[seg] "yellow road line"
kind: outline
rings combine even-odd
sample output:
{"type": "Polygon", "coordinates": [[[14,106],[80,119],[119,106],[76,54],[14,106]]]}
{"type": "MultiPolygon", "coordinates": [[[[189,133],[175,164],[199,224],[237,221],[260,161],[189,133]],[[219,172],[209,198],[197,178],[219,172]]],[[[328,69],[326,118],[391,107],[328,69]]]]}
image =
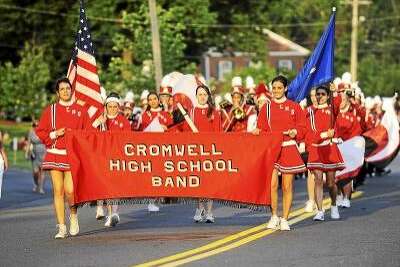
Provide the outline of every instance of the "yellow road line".
{"type": "MultiPolygon", "coordinates": [[[[242,244],[244,244],[249,242],[260,238],[272,233],[277,230],[268,229],[256,234],[252,234],[257,232],[266,228],[266,223],[259,225],[221,239],[200,247],[186,251],[145,263],[134,266],[142,267],[159,266],[166,263],[175,261],[174,263],[183,258],[191,259],[200,255],[206,254],[215,250],[220,252],[214,254],[220,253],[238,246],[242,245],[239,241],[246,240],[250,240],[242,244]],[[214,248],[220,247],[225,244],[233,241],[249,235],[252,235],[248,237],[232,243],[233,244],[240,244],[231,248],[231,245],[227,245],[228,249],[220,251],[214,248]],[[250,238],[256,236],[259,238],[252,239],[250,238]],[[199,254],[192,257],[189,257],[195,254],[199,254]],[[206,251],[209,252],[202,253],[206,251]]],[[[309,213],[303,214],[305,208],[300,208],[290,213],[289,219],[298,216],[304,221],[303,215],[309,215],[306,218],[313,216],[313,213],[309,213]]],[[[358,192],[353,193],[353,198],[356,198],[363,193],[358,192]]],[[[326,199],[323,202],[324,207],[330,203],[330,199],[326,199]]],[[[289,224],[297,223],[297,217],[296,219],[290,220],[289,224]]],[[[214,255],[213,253],[208,256],[214,255]]]]}
{"type": "MultiPolygon", "coordinates": [[[[268,229],[249,236],[234,242],[224,246],[199,254],[186,258],[168,263],[160,266],[161,267],[173,267],[182,265],[191,262],[212,256],[229,250],[233,249],[269,235],[273,233],[278,230],[268,229]]],[[[289,220],[289,224],[292,225],[306,219],[314,216],[314,213],[305,213],[291,220],[289,220]]],[[[323,207],[326,211],[330,209],[330,201],[326,201],[329,203],[325,203],[323,207]]],[[[362,195],[361,191],[356,193],[352,195],[353,199],[358,197],[362,195]]]]}

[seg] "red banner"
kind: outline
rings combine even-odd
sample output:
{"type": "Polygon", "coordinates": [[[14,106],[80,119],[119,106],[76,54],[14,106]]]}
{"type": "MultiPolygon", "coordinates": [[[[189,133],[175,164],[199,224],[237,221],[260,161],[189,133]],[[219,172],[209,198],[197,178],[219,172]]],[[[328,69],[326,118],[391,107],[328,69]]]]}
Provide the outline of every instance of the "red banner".
{"type": "Polygon", "coordinates": [[[165,197],[190,198],[204,198],[259,206],[270,205],[270,181],[274,163],[280,151],[282,136],[278,134],[264,134],[257,136],[244,133],[153,133],[68,131],[66,135],[68,156],[70,160],[74,184],[75,204],[82,204],[101,199],[113,199],[128,200],[165,197]]]}

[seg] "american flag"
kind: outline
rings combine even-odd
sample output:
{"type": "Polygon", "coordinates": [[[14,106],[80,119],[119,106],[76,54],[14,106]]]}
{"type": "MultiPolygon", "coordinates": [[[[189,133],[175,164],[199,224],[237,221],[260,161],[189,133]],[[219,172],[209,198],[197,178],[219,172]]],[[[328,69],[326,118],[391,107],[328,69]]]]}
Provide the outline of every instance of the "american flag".
{"type": "Polygon", "coordinates": [[[94,47],[91,38],[88,21],[85,12],[83,0],[80,0],[80,14],[78,31],[76,37],[75,46],[72,53],[72,56],[68,70],[67,76],[73,87],[74,94],[77,101],[85,104],[88,108],[88,112],[91,119],[95,115],[99,115],[103,108],[103,103],[100,92],[100,83],[96,65],[96,61],[94,55],[94,47]]]}

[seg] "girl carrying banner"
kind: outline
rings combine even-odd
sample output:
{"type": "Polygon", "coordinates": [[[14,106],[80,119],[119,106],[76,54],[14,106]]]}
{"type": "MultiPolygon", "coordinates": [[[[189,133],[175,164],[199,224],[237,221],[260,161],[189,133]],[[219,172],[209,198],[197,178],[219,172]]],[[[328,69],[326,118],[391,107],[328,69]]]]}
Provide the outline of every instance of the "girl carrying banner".
{"type": "MultiPolygon", "coordinates": [[[[108,131],[131,131],[130,121],[126,118],[125,118],[123,114],[119,113],[120,107],[120,98],[117,93],[111,92],[108,96],[105,101],[105,109],[106,113],[98,119],[97,119],[103,130],[108,131]]],[[[113,227],[120,222],[118,211],[118,205],[107,205],[108,215],[106,219],[105,226],[108,227],[113,227]]],[[[102,205],[98,205],[96,218],[100,218],[99,214],[103,214],[103,209],[102,205]]]]}
{"type": "MultiPolygon", "coordinates": [[[[172,115],[168,112],[162,109],[160,105],[159,95],[155,92],[150,92],[147,96],[147,102],[148,104],[145,111],[142,113],[140,129],[145,132],[163,132],[167,130],[169,126],[173,124],[172,115]]],[[[159,212],[159,207],[155,204],[155,200],[150,200],[148,207],[148,212],[159,212]]]]}
{"type": "MultiPolygon", "coordinates": [[[[210,90],[206,85],[200,84],[196,90],[196,101],[195,106],[190,112],[190,117],[195,126],[199,132],[222,132],[221,114],[217,111],[213,102],[210,90]]],[[[199,200],[198,205],[196,209],[195,214],[193,218],[196,223],[201,222],[205,220],[206,223],[214,223],[215,219],[212,212],[213,200],[199,200]]],[[[185,124],[185,130],[190,131],[191,129],[188,124],[185,124]]]]}
{"type": "Polygon", "coordinates": [[[306,168],[297,147],[297,143],[301,141],[305,134],[305,116],[299,104],[286,98],[285,93],[287,89],[288,80],[283,76],[277,76],[272,81],[272,96],[271,100],[268,99],[266,103],[260,110],[257,123],[257,129],[253,132],[258,135],[260,131],[271,132],[278,132],[283,133],[284,137],[280,153],[273,172],[271,182],[271,208],[272,216],[266,228],[284,230],[288,231],[290,228],[287,220],[289,215],[293,197],[293,179],[295,174],[305,172],[306,168]],[[282,218],[278,218],[278,187],[279,181],[278,176],[280,172],[282,174],[283,212],[282,218]]]}
{"type": "Polygon", "coordinates": [[[345,167],[341,154],[337,146],[338,141],[335,137],[334,122],[338,114],[341,96],[334,97],[332,104],[328,103],[330,93],[330,89],[324,86],[319,86],[316,90],[316,96],[318,103],[316,107],[312,106],[307,109],[307,121],[306,148],[309,153],[307,167],[314,174],[315,184],[315,199],[318,210],[313,219],[317,221],[324,221],[324,212],[322,208],[323,194],[323,174],[326,173],[326,183],[329,189],[331,200],[331,219],[340,219],[338,208],[336,204],[337,188],[335,181],[335,172],[344,169],[345,167]]]}
{"type": "Polygon", "coordinates": [[[41,116],[38,126],[35,131],[37,135],[45,145],[47,151],[42,165],[44,170],[50,170],[53,188],[54,205],[56,214],[58,231],[54,238],[64,238],[68,235],[65,223],[65,214],[64,197],[67,198],[70,208],[70,227],[69,232],[72,237],[79,233],[79,228],[77,212],[77,207],[73,206],[74,200],[73,183],[65,140],[64,133],[70,129],[89,129],[92,127],[90,123],[88,113],[84,108],[73,101],[72,96],[72,87],[68,78],[63,78],[56,81],[55,91],[57,98],[57,102],[45,108],[41,116]]]}

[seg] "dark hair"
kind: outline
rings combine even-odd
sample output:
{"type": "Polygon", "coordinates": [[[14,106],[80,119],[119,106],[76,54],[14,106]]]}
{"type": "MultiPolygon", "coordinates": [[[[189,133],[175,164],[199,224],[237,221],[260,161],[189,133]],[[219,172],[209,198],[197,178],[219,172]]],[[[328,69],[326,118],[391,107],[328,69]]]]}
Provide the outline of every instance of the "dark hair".
{"type": "Polygon", "coordinates": [[[215,109],[215,105],[213,101],[210,89],[205,85],[201,84],[196,89],[196,96],[200,88],[205,90],[208,96],[207,102],[208,106],[207,114],[207,118],[210,119],[214,109],[215,109]]]}
{"type": "MultiPolygon", "coordinates": [[[[152,91],[147,95],[147,100],[149,103],[149,98],[151,95],[155,95],[160,103],[159,96],[157,93],[158,92],[152,91]]],[[[146,112],[150,110],[150,105],[148,104],[146,108],[146,112]]]]}
{"type": "Polygon", "coordinates": [[[282,75],[280,75],[276,76],[272,81],[271,84],[272,84],[277,81],[281,82],[284,86],[285,87],[287,87],[288,83],[288,79],[286,77],[282,75]]]}
{"type": "Polygon", "coordinates": [[[63,77],[63,78],[58,79],[55,84],[55,89],[54,89],[55,91],[53,92],[58,92],[59,88],[59,85],[62,83],[66,83],[70,85],[70,86],[72,90],[72,85],[68,78],[67,77],[63,77]]]}
{"type": "Polygon", "coordinates": [[[321,85],[317,87],[316,90],[316,94],[318,90],[324,90],[327,94],[327,103],[329,104],[331,103],[330,98],[330,90],[328,86],[325,85],[321,85]]]}
{"type": "MultiPolygon", "coordinates": [[[[118,93],[114,92],[110,92],[107,97],[106,99],[111,98],[109,97],[114,97],[120,99],[120,97],[118,93]]],[[[108,102],[107,104],[104,106],[107,106],[108,102]]]]}

